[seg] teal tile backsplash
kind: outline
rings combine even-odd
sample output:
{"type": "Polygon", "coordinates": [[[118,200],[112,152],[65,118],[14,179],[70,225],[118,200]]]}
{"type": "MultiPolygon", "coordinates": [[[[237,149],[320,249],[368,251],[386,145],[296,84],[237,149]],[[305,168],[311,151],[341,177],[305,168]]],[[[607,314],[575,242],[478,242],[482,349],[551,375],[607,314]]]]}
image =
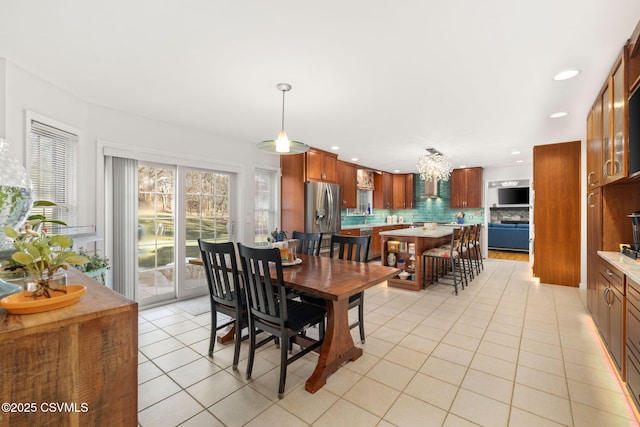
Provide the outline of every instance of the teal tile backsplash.
{"type": "Polygon", "coordinates": [[[414,183],[415,209],[373,209],[371,216],[346,216],[346,210],[342,209],[342,226],[348,226],[362,224],[365,218],[368,224],[376,224],[386,222],[387,216],[393,215],[402,216],[405,222],[452,222],[456,221],[456,214],[462,210],[465,214],[465,223],[484,223],[484,208],[466,209],[453,209],[449,207],[450,203],[450,181],[440,181],[438,184],[438,192],[439,196],[437,199],[423,198],[421,196],[424,192],[424,182],[420,179],[419,175],[415,175],[414,183]]]}

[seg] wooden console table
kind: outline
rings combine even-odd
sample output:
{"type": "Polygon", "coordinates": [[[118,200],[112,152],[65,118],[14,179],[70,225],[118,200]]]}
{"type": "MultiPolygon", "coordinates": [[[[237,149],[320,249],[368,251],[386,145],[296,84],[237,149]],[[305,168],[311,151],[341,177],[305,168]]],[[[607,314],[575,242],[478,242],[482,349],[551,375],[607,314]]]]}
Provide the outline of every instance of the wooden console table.
{"type": "Polygon", "coordinates": [[[137,426],[138,305],[72,268],[68,272],[68,283],[86,285],[87,291],[78,302],[70,306],[43,313],[16,316],[0,308],[0,401],[14,404],[15,412],[0,410],[0,426],[104,426],[108,425],[137,426]]]}

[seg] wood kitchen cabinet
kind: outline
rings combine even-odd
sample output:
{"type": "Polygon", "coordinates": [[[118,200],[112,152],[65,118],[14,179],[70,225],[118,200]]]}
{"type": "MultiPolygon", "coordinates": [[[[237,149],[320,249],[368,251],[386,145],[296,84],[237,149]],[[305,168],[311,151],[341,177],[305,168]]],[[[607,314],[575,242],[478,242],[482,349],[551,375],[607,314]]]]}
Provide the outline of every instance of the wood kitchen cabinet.
{"type": "Polygon", "coordinates": [[[624,379],[624,370],[625,354],[624,350],[626,334],[624,325],[626,306],[625,278],[624,274],[603,259],[600,259],[600,274],[598,286],[597,322],[599,331],[608,350],[620,374],[624,379]]]}
{"type": "Polygon", "coordinates": [[[602,99],[599,97],[587,117],[587,175],[586,179],[587,187],[587,191],[593,188],[601,185],[601,180],[603,167],[602,156],[602,99]]]}
{"type": "Polygon", "coordinates": [[[375,189],[373,193],[373,207],[380,209],[391,209],[393,202],[393,174],[385,172],[374,173],[374,187],[375,189]]]}
{"type": "Polygon", "coordinates": [[[636,406],[640,406],[640,284],[631,279],[627,275],[626,280],[626,332],[626,362],[625,366],[626,374],[626,383],[631,395],[635,401],[636,406]]]}
{"type": "Polygon", "coordinates": [[[628,176],[628,163],[627,159],[628,147],[627,111],[628,103],[628,85],[625,71],[626,64],[625,57],[626,49],[624,49],[615,64],[611,73],[601,93],[600,99],[602,104],[602,180],[607,184],[628,176]]]}
{"type": "Polygon", "coordinates": [[[481,167],[473,167],[475,168],[454,169],[451,174],[450,181],[450,208],[482,208],[482,203],[483,171],[481,167]]]}
{"type": "Polygon", "coordinates": [[[587,195],[587,277],[587,305],[592,314],[597,313],[598,295],[599,269],[600,259],[597,252],[602,249],[602,237],[601,233],[602,227],[602,196],[600,188],[592,188],[587,195]]]}
{"type": "Polygon", "coordinates": [[[357,165],[350,163],[337,160],[338,179],[338,183],[341,187],[341,209],[350,208],[357,208],[357,165]]]}
{"type": "Polygon", "coordinates": [[[414,174],[393,174],[393,183],[392,196],[393,200],[392,207],[395,209],[410,209],[414,208],[414,174]]]}
{"type": "Polygon", "coordinates": [[[327,152],[313,148],[303,154],[306,156],[306,178],[310,181],[318,181],[338,183],[337,166],[337,155],[333,153],[327,152]]]}

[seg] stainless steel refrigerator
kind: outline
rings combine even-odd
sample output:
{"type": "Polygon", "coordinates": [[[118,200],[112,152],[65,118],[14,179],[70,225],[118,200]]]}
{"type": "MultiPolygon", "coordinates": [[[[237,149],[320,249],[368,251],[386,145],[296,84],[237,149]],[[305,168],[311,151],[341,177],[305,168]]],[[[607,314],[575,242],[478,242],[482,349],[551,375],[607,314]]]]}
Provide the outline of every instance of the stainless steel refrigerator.
{"type": "Polygon", "coordinates": [[[319,182],[305,182],[305,232],[324,233],[321,252],[328,252],[330,243],[330,236],[334,233],[340,233],[341,227],[341,190],[339,185],[319,182]]]}

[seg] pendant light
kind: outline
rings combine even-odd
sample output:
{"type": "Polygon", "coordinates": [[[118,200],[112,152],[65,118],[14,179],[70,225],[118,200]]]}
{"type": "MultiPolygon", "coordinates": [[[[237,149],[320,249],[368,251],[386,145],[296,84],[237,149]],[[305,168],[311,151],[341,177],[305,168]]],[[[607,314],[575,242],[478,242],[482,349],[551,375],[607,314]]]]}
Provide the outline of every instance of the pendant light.
{"type": "Polygon", "coordinates": [[[282,119],[281,130],[276,140],[268,140],[256,143],[256,146],[259,150],[274,154],[284,155],[299,154],[308,151],[310,147],[303,143],[296,141],[289,140],[284,127],[284,116],[285,92],[288,92],[292,88],[290,84],[284,83],[280,83],[276,86],[278,90],[282,91],[282,119]]]}

